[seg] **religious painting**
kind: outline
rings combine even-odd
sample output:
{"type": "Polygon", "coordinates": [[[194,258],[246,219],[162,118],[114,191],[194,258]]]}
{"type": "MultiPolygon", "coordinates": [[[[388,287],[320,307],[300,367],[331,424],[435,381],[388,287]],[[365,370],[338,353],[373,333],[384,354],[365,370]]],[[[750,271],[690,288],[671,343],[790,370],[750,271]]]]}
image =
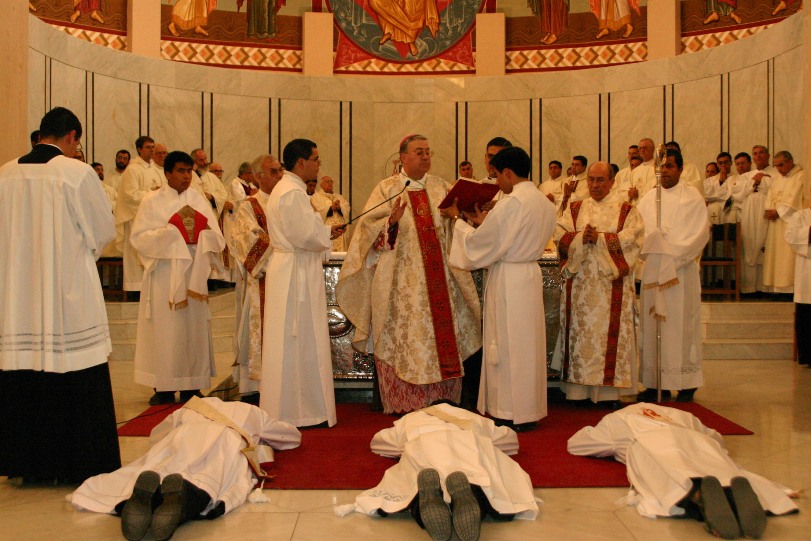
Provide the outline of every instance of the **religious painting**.
{"type": "Polygon", "coordinates": [[[52,24],[62,24],[79,28],[86,28],[122,32],[126,32],[127,0],[29,0],[29,11],[36,16],[52,24]]]}
{"type": "Polygon", "coordinates": [[[483,8],[483,0],[410,0],[406,2],[397,2],[393,0],[328,0],[328,7],[333,14],[339,33],[335,66],[339,67],[371,58],[400,63],[421,62],[431,58],[440,57],[473,67],[473,53],[471,33],[474,27],[476,14],[483,8]]]}
{"type": "Polygon", "coordinates": [[[802,0],[682,0],[682,34],[687,35],[724,29],[740,28],[765,25],[776,22],[796,13],[801,8],[802,0]]]}

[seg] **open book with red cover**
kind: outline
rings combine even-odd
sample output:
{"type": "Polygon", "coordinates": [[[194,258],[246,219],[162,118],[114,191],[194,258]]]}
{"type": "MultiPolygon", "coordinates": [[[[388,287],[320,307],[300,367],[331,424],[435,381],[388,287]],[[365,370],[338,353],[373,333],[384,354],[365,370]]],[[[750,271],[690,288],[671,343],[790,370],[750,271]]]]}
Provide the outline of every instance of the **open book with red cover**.
{"type": "Polygon", "coordinates": [[[440,203],[439,208],[443,209],[452,205],[454,200],[458,198],[457,206],[461,212],[475,213],[475,204],[480,206],[487,202],[491,201],[500,189],[497,184],[480,183],[464,179],[458,179],[456,183],[444,200],[440,203]]]}
{"type": "Polygon", "coordinates": [[[186,244],[197,244],[201,232],[210,228],[208,225],[208,220],[206,216],[188,205],[186,205],[170,217],[169,222],[177,228],[183,237],[186,244]]]}

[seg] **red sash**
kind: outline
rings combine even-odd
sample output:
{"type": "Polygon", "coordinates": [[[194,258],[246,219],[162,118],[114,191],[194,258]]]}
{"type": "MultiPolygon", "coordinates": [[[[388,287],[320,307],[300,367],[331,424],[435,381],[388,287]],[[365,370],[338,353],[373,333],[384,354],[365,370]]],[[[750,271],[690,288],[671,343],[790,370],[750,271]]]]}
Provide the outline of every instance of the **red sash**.
{"type": "MultiPolygon", "coordinates": [[[[268,238],[259,238],[249,252],[244,263],[244,267],[248,272],[252,272],[259,260],[264,254],[269,246],[269,242],[268,238]]],[[[247,199],[250,203],[258,224],[267,235],[268,231],[266,216],[261,205],[254,196],[247,199]]],[[[265,288],[265,274],[258,279],[260,300],[260,316],[262,335],[264,330],[265,288]]]]}
{"type": "Polygon", "coordinates": [[[441,374],[443,380],[462,376],[461,365],[456,338],[454,321],[450,301],[441,244],[438,238],[432,216],[430,202],[425,190],[408,191],[417,235],[419,240],[425,275],[431,313],[441,374]]]}

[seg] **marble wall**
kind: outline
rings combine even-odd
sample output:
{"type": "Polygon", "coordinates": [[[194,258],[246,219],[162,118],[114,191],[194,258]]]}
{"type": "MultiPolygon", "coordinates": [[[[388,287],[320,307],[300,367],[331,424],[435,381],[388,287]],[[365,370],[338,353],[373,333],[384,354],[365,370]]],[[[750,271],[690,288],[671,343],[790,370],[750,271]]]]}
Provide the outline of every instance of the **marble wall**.
{"type": "Polygon", "coordinates": [[[338,76],[318,77],[199,66],[143,57],[96,46],[75,39],[34,18],[30,18],[29,127],[35,129],[43,112],[53,106],[64,105],[74,110],[85,123],[87,156],[110,168],[117,148],[133,149],[136,136],[146,132],[172,149],[206,148],[211,159],[221,162],[231,178],[240,163],[268,151],[277,155],[285,143],[296,136],[316,140],[323,162],[321,173],[333,176],[358,213],[376,182],[390,172],[400,139],[416,131],[429,137],[435,154],[433,172],[448,179],[455,178],[457,162],[468,157],[478,176],[484,176],[484,146],[491,137],[504,136],[529,150],[533,159],[533,178],[537,182],[545,176],[547,162],[555,158],[567,164],[575,154],[584,154],[591,161],[607,159],[624,166],[627,146],[644,137],[679,140],[688,159],[698,164],[713,160],[719,151],[739,152],[762,142],[774,150],[788,149],[802,162],[803,132],[797,126],[803,114],[802,89],[797,74],[802,62],[802,16],[794,16],[763,32],[730,45],[679,57],[607,68],[497,77],[432,77],[338,76]]]}

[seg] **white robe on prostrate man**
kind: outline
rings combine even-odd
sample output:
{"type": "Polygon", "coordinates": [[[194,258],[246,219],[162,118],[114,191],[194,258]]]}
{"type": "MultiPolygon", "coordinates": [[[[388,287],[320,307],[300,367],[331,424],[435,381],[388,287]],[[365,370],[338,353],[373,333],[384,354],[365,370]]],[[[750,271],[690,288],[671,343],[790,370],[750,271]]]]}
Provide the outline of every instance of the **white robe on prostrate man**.
{"type": "Polygon", "coordinates": [[[162,478],[177,473],[190,483],[206,492],[212,500],[202,514],[207,514],[221,501],[224,505],[224,512],[228,513],[245,502],[257,479],[242,451],[248,444],[237,428],[250,438],[251,444],[262,449],[257,454],[261,462],[273,461],[273,452],[266,447],[281,450],[296,448],[300,445],[301,435],[297,429],[289,424],[271,418],[257,407],[237,401],[224,402],[216,398],[193,399],[184,407],[174,412],[153,429],[150,436],[151,446],[147,453],[123,467],[108,474],[102,474],[88,479],[68,497],[75,508],[100,513],[115,513],[117,506],[131,496],[136,479],[142,471],[153,470],[162,478]],[[211,408],[233,425],[228,425],[207,416],[211,408]],[[197,400],[204,405],[195,411],[197,400]]]}
{"type": "MultiPolygon", "coordinates": [[[[139,306],[138,325],[134,363],[136,383],[155,388],[159,392],[203,389],[211,386],[211,377],[216,375],[210,326],[207,281],[214,269],[222,269],[220,255],[225,243],[209,203],[194,190],[187,189],[180,193],[168,184],[144,197],[133,224],[131,242],[144,264],[144,275],[139,306]],[[176,225],[178,212],[188,207],[194,208],[196,220],[193,230],[200,235],[195,239],[189,231],[182,233],[176,225]]],[[[189,228],[185,218],[180,227],[189,228]]]]}
{"type": "Polygon", "coordinates": [[[326,421],[330,427],[337,422],[335,408],[331,353],[328,330],[322,256],[331,246],[331,230],[312,209],[303,179],[288,170],[272,191],[265,209],[273,252],[268,263],[266,276],[265,312],[274,316],[265,318],[259,405],[273,417],[300,426],[316,425],[326,421]]]}
{"type": "Polygon", "coordinates": [[[528,181],[522,181],[512,187],[512,192],[505,194],[477,229],[462,220],[456,220],[449,260],[451,266],[464,270],[488,268],[488,275],[484,300],[483,357],[477,409],[494,417],[510,420],[517,424],[537,421],[547,415],[546,392],[546,342],[542,277],[537,261],[541,258],[555,228],[555,207],[528,181]]]}
{"type": "Polygon", "coordinates": [[[730,458],[722,437],[718,432],[703,425],[699,419],[687,412],[655,404],[641,402],[607,415],[596,425],[582,428],[569,439],[567,446],[569,453],[578,456],[613,457],[618,461],[627,465],[628,478],[637,497],[636,509],[642,515],[648,517],[684,515],[685,510],[677,505],[693,489],[693,479],[708,476],[717,477],[722,486],[729,486],[732,477],[744,477],[749,481],[763,508],[777,515],[796,511],[797,507],[789,497],[791,490],[740,467],[730,458]]]}

